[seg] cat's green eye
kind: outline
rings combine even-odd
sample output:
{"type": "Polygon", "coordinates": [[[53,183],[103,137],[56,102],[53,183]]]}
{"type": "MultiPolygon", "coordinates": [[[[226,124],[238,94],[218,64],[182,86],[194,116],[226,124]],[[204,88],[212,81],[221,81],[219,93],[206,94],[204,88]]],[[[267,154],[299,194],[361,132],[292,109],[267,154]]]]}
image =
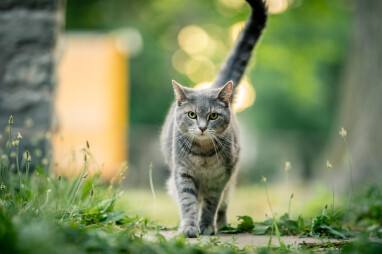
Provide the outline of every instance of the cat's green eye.
{"type": "Polygon", "coordinates": [[[192,119],[195,119],[197,116],[198,115],[194,112],[190,112],[192,111],[188,112],[188,116],[192,119]]]}
{"type": "Polygon", "coordinates": [[[212,113],[209,115],[209,119],[211,120],[214,120],[218,118],[218,113],[212,113]]]}

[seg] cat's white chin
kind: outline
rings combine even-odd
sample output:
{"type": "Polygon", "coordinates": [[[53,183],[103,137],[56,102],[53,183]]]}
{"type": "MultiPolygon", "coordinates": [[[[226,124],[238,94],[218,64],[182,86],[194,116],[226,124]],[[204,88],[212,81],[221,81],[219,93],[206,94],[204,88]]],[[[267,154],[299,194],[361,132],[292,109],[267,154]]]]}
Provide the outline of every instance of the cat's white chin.
{"type": "Polygon", "coordinates": [[[195,139],[202,141],[206,140],[210,140],[210,139],[209,135],[203,134],[202,133],[195,135],[194,138],[195,139]]]}

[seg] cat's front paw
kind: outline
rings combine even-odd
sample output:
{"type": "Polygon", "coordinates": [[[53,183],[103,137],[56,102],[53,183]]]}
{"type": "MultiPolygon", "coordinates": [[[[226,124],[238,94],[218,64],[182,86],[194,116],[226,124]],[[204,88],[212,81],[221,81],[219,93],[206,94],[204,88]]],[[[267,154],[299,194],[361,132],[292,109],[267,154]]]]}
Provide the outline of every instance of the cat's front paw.
{"type": "Polygon", "coordinates": [[[214,225],[200,225],[200,229],[201,235],[214,235],[216,234],[216,230],[214,225]]]}
{"type": "Polygon", "coordinates": [[[179,229],[179,233],[181,233],[185,235],[186,237],[190,238],[194,238],[198,236],[199,234],[199,228],[193,224],[189,225],[185,225],[180,227],[179,229]]]}

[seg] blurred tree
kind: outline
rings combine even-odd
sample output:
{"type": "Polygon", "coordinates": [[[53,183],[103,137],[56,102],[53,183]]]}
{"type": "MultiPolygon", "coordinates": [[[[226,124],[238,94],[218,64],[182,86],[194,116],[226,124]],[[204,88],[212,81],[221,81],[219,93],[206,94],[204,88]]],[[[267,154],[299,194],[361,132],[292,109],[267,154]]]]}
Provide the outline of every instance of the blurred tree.
{"type": "Polygon", "coordinates": [[[52,131],[55,118],[54,113],[55,67],[58,56],[56,49],[58,38],[63,18],[62,0],[38,0],[30,1],[9,0],[0,2],[0,119],[0,134],[7,128],[10,115],[14,117],[12,139],[19,131],[25,139],[20,142],[20,158],[24,154],[25,148],[29,149],[33,158],[32,164],[41,164],[41,159],[51,157],[50,135],[46,136],[47,132],[52,131]]]}
{"type": "Polygon", "coordinates": [[[371,183],[381,183],[382,155],[382,60],[382,30],[381,25],[382,1],[370,0],[357,0],[356,4],[355,19],[351,47],[348,53],[348,58],[344,74],[341,91],[338,97],[340,98],[339,119],[334,129],[332,137],[332,141],[324,156],[331,157],[341,165],[347,169],[347,161],[343,144],[339,139],[338,132],[342,126],[347,130],[347,138],[350,146],[349,150],[353,167],[354,182],[359,185],[370,186],[371,183]]]}
{"type": "Polygon", "coordinates": [[[291,160],[294,165],[294,170],[299,170],[305,179],[313,177],[314,164],[325,146],[335,117],[333,109],[337,106],[336,96],[340,81],[340,74],[346,55],[348,47],[349,7],[347,3],[339,1],[331,1],[311,0],[309,1],[295,1],[301,4],[293,6],[283,13],[271,16],[262,41],[256,53],[256,66],[249,74],[257,93],[257,97],[255,105],[239,115],[242,120],[251,124],[258,133],[259,139],[258,159],[254,166],[257,172],[258,176],[282,169],[284,160],[291,160]]]}

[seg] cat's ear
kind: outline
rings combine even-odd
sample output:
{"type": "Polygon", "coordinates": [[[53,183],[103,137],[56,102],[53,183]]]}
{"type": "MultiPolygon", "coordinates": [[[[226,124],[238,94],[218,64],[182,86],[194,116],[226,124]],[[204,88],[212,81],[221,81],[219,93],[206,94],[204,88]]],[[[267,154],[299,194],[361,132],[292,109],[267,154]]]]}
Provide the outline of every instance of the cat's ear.
{"type": "Polygon", "coordinates": [[[176,98],[176,99],[178,103],[186,100],[187,99],[185,91],[185,88],[174,80],[172,80],[172,83],[174,90],[176,98]]]}
{"type": "Polygon", "coordinates": [[[231,99],[231,96],[233,87],[233,83],[232,81],[228,81],[221,89],[219,92],[218,96],[218,100],[219,99],[224,102],[230,103],[231,99]]]}

